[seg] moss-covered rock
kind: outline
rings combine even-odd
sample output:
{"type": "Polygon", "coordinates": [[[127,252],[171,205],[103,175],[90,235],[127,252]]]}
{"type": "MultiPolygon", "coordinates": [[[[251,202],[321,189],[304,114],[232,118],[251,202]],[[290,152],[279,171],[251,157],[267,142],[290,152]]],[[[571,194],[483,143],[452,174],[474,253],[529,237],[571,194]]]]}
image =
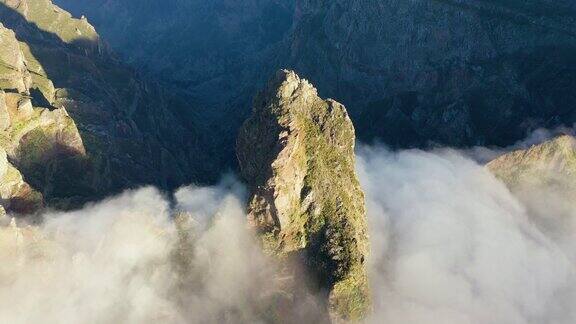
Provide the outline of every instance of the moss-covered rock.
{"type": "Polygon", "coordinates": [[[487,168],[508,185],[513,190],[521,186],[523,187],[530,186],[535,187],[543,185],[550,186],[561,186],[565,189],[570,189],[576,193],[576,140],[573,136],[567,135],[563,135],[540,144],[531,146],[530,148],[517,150],[503,155],[487,164],[487,168]],[[571,188],[564,188],[569,185],[571,188]]]}
{"type": "Polygon", "coordinates": [[[355,173],[354,162],[355,131],[344,106],[332,100],[322,100],[313,86],[290,71],[279,71],[269,83],[266,89],[256,97],[252,116],[246,122],[240,132],[237,151],[242,173],[249,185],[252,193],[249,205],[249,221],[259,232],[266,250],[282,259],[295,255],[302,256],[307,268],[320,290],[327,292],[327,303],[330,316],[333,320],[359,320],[370,310],[370,296],[365,264],[369,250],[365,213],[364,196],[355,173]]]}

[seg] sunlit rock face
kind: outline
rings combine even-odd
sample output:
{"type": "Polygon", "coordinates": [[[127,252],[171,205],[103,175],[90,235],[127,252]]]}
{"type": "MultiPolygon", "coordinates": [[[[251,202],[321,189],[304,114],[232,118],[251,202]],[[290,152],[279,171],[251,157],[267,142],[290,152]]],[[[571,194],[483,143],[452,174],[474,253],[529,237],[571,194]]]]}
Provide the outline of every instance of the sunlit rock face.
{"type": "Polygon", "coordinates": [[[56,179],[58,175],[48,173],[48,169],[68,159],[82,159],[85,155],[85,148],[75,123],[69,116],[65,108],[47,108],[33,107],[33,90],[37,89],[39,77],[32,74],[36,71],[30,71],[30,64],[25,50],[18,41],[14,32],[0,24],[0,41],[3,45],[0,51],[0,58],[2,66],[0,70],[0,135],[0,202],[7,211],[22,214],[33,213],[43,206],[43,195],[35,189],[51,194],[49,188],[32,187],[25,179],[33,182],[43,176],[52,187],[58,187],[56,179]]]}
{"type": "Polygon", "coordinates": [[[69,208],[125,188],[145,184],[153,184],[166,188],[172,188],[193,181],[211,181],[216,175],[214,169],[218,162],[206,163],[206,151],[200,124],[184,123],[177,115],[180,111],[192,112],[185,100],[155,84],[142,81],[134,71],[122,64],[100,37],[86,18],[75,18],[48,0],[4,1],[0,2],[0,43],[0,128],[6,131],[5,149],[9,159],[22,173],[31,186],[42,192],[50,205],[69,208]]]}
{"type": "Polygon", "coordinates": [[[303,255],[308,271],[313,275],[320,289],[328,291],[328,307],[330,315],[334,320],[343,319],[357,320],[365,316],[370,306],[370,299],[365,264],[368,252],[368,243],[363,192],[360,188],[354,169],[354,128],[344,106],[332,100],[322,100],[313,86],[290,71],[279,71],[255,100],[253,113],[243,126],[238,139],[238,156],[242,172],[251,189],[251,197],[249,205],[249,221],[260,234],[266,250],[282,258],[295,255],[303,255]]]}
{"type": "MultiPolygon", "coordinates": [[[[17,92],[27,92],[31,83],[31,77],[29,72],[27,71],[25,59],[18,42],[13,31],[1,26],[0,32],[1,32],[0,36],[2,40],[2,46],[0,50],[0,59],[2,63],[1,69],[2,79],[0,84],[3,89],[11,89],[17,92]]],[[[3,109],[5,111],[5,105],[3,109]]]]}
{"type": "Polygon", "coordinates": [[[536,185],[544,183],[563,182],[572,185],[576,190],[576,183],[572,183],[576,176],[576,140],[573,136],[567,135],[560,136],[529,148],[515,151],[505,154],[488,163],[487,167],[498,177],[512,187],[528,184],[536,185]]]}
{"type": "Polygon", "coordinates": [[[43,199],[42,194],[38,192],[25,182],[20,171],[16,168],[7,160],[7,156],[5,151],[0,151],[0,204],[2,207],[2,213],[5,214],[6,210],[19,214],[28,214],[36,212],[43,207],[43,199]]]}
{"type": "Polygon", "coordinates": [[[510,190],[526,207],[532,222],[548,235],[552,237],[570,258],[576,257],[576,140],[572,135],[563,135],[525,149],[517,150],[503,155],[488,163],[487,167],[495,176],[506,184],[510,190]]]}

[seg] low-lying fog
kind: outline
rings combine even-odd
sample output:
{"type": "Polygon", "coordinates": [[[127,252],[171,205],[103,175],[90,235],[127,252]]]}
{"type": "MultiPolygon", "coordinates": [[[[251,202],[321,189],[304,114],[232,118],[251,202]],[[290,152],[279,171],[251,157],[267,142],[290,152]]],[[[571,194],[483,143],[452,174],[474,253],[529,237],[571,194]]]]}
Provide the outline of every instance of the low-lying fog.
{"type": "MultiPolygon", "coordinates": [[[[559,201],[564,193],[541,190],[539,195],[515,196],[468,153],[447,149],[428,152],[415,150],[392,152],[383,147],[359,146],[356,168],[366,194],[372,252],[369,269],[375,309],[368,323],[576,323],[576,277],[574,259],[576,252],[575,201],[559,201]],[[540,226],[544,209],[548,226],[540,226]]],[[[245,190],[238,180],[228,176],[217,187],[185,187],[175,193],[176,207],[154,187],[134,190],[71,213],[50,212],[44,215],[45,223],[40,227],[17,226],[5,218],[0,234],[0,323],[133,323],[258,322],[261,318],[261,302],[273,294],[274,263],[261,254],[245,223],[245,190]],[[174,210],[188,211],[194,219],[171,220],[174,210]]]]}

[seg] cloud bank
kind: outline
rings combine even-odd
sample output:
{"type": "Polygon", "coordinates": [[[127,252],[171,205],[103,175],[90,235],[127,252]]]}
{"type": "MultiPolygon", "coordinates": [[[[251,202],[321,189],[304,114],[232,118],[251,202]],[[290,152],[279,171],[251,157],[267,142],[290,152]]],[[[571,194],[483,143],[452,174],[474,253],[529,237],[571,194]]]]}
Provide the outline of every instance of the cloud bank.
{"type": "MultiPolygon", "coordinates": [[[[138,189],[70,213],[47,213],[41,226],[17,225],[5,218],[0,233],[0,323],[200,323],[213,322],[244,323],[272,322],[276,319],[267,310],[279,292],[277,265],[263,255],[246,226],[244,209],[246,194],[242,184],[228,176],[216,187],[184,187],[174,194],[174,205],[155,188],[138,189]]],[[[576,277],[574,262],[576,244],[571,243],[574,204],[559,193],[542,187],[538,193],[511,192],[467,154],[451,150],[391,152],[382,147],[360,147],[358,154],[358,172],[365,192],[371,235],[370,277],[374,298],[374,311],[368,323],[574,323],[576,319],[576,277]],[[554,208],[543,208],[554,200],[554,208]]],[[[305,299],[290,312],[310,312],[318,301],[305,299]]]]}
{"type": "MultiPolygon", "coordinates": [[[[359,164],[361,180],[366,191],[373,248],[371,276],[376,305],[372,322],[395,323],[557,323],[573,323],[576,317],[572,307],[575,303],[574,289],[576,285],[573,260],[558,246],[557,238],[537,226],[526,206],[484,168],[456,151],[445,150],[433,152],[407,151],[396,153],[366,147],[361,149],[359,164]]],[[[553,221],[560,224],[561,218],[553,221]]]]}
{"type": "Polygon", "coordinates": [[[251,302],[267,288],[255,282],[264,283],[263,276],[268,268],[244,225],[243,202],[229,180],[219,187],[209,188],[183,188],[175,194],[179,208],[189,210],[206,219],[172,221],[168,200],[155,189],[147,188],[129,192],[76,212],[47,214],[45,223],[41,228],[9,225],[0,232],[0,246],[0,323],[159,323],[222,322],[221,314],[233,314],[235,319],[248,321],[254,317],[251,302]]]}

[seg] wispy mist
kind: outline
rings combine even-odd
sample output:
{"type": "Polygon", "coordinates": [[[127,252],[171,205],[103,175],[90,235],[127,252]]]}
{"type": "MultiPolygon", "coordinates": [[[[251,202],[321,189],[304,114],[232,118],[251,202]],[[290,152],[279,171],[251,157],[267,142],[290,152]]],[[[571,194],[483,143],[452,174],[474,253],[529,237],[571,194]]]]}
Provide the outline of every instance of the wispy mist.
{"type": "MultiPolygon", "coordinates": [[[[176,192],[174,204],[152,187],[131,191],[75,212],[46,214],[42,226],[15,225],[6,219],[0,233],[0,323],[143,323],[264,322],[275,321],[268,308],[282,291],[276,264],[262,254],[245,221],[246,190],[236,179],[227,176],[217,187],[185,187],[176,192]]],[[[571,245],[574,203],[563,198],[565,193],[543,188],[513,193],[485,169],[463,153],[451,150],[390,152],[384,148],[360,147],[357,169],[366,195],[371,235],[370,277],[374,299],[374,313],[367,321],[375,323],[573,323],[576,319],[576,276],[574,264],[576,244],[571,245]]],[[[302,300],[291,312],[309,312],[317,302],[311,298],[302,300]]]]}

